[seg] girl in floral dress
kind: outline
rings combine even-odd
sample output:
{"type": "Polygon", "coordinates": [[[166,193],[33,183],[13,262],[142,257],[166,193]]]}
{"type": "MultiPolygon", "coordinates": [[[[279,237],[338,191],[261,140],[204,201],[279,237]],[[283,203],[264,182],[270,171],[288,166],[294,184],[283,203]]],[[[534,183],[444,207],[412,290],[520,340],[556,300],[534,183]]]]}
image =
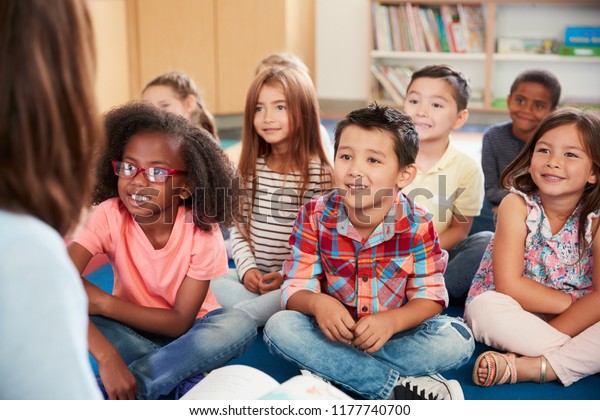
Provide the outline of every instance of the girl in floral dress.
{"type": "Polygon", "coordinates": [[[503,185],[512,191],[500,204],[496,234],[490,243],[470,289],[466,304],[465,317],[477,340],[508,353],[489,351],[479,355],[473,370],[473,380],[477,385],[484,386],[525,381],[543,382],[557,380],[566,386],[582,378],[600,371],[600,271],[593,272],[593,265],[600,265],[600,240],[597,236],[600,196],[600,118],[588,111],[562,109],[546,116],[525,148],[506,170],[501,179],[503,185]]]}

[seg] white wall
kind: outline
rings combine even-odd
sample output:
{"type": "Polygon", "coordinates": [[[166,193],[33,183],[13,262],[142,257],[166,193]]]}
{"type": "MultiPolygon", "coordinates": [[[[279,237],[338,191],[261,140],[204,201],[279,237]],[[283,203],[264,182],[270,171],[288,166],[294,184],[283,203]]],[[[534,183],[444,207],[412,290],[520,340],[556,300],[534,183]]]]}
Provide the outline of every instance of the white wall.
{"type": "Polygon", "coordinates": [[[359,100],[366,101],[369,93],[368,60],[370,40],[370,28],[365,23],[369,16],[369,0],[316,0],[316,86],[319,99],[350,100],[359,100]]]}

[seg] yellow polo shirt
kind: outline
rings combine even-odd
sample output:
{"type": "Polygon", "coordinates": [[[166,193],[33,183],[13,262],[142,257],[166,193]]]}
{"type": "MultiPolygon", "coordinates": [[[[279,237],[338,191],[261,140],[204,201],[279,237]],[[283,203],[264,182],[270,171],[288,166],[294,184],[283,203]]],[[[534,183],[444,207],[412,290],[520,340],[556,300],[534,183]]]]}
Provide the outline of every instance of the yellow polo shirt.
{"type": "Polygon", "coordinates": [[[433,217],[434,225],[438,233],[442,233],[449,228],[452,220],[452,215],[470,217],[479,216],[482,207],[484,196],[484,175],[480,164],[469,155],[457,149],[450,143],[444,154],[436,164],[425,173],[418,168],[415,181],[401,190],[414,201],[426,207],[433,217]]]}

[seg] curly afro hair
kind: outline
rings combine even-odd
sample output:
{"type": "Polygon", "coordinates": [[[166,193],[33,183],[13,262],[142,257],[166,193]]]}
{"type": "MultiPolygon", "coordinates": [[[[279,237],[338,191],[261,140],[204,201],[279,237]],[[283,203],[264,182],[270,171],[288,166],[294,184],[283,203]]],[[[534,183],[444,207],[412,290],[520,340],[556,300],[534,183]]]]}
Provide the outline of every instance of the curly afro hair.
{"type": "Polygon", "coordinates": [[[210,231],[212,223],[217,223],[223,228],[231,226],[239,215],[240,186],[237,171],[222,149],[207,130],[197,127],[183,117],[161,110],[148,103],[135,101],[110,110],[104,117],[107,142],[106,151],[99,161],[96,173],[97,183],[93,195],[93,204],[97,204],[110,198],[118,197],[118,177],[114,174],[111,162],[115,160],[122,160],[125,147],[132,136],[139,133],[161,133],[182,142],[184,157],[188,180],[188,188],[193,194],[182,203],[192,210],[195,225],[203,231],[210,231]]]}

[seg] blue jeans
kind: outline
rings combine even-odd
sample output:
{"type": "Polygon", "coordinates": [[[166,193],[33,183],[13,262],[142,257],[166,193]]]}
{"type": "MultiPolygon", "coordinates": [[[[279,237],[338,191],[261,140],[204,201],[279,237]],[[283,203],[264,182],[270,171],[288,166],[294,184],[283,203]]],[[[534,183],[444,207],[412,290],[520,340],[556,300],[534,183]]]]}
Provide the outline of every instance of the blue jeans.
{"type": "Polygon", "coordinates": [[[273,314],[281,310],[280,296],[281,292],[279,289],[264,294],[254,293],[246,289],[240,281],[236,269],[230,269],[226,275],[211,280],[210,288],[219,303],[224,307],[229,308],[233,307],[244,311],[255,321],[258,327],[262,327],[273,314]]]}
{"type": "Polygon", "coordinates": [[[152,334],[133,329],[119,322],[100,316],[89,317],[115,348],[128,366],[137,381],[137,399],[155,399],[168,394],[182,381],[190,377],[212,370],[241,355],[255,339],[257,332],[255,325],[243,311],[222,308],[211,311],[203,317],[195,320],[191,328],[179,338],[173,338],[152,334]]]}
{"type": "Polygon", "coordinates": [[[493,205],[486,199],[484,199],[482,208],[479,216],[474,217],[473,223],[471,229],[469,233],[471,235],[478,232],[484,231],[488,231],[495,232],[496,219],[496,215],[492,211],[493,205]]]}
{"type": "Polygon", "coordinates": [[[471,332],[461,319],[444,316],[436,316],[424,321],[415,328],[395,334],[381,349],[374,353],[369,354],[350,345],[331,341],[322,333],[315,319],[296,311],[286,310],[273,315],[263,330],[264,341],[271,352],[340,386],[367,399],[387,399],[400,376],[421,376],[458,368],[466,363],[473,353],[475,344],[471,332]]]}
{"type": "Polygon", "coordinates": [[[444,274],[446,287],[448,291],[450,298],[457,298],[461,301],[456,303],[463,304],[474,277],[478,269],[485,251],[489,242],[493,236],[493,232],[484,231],[470,235],[450,250],[448,250],[449,260],[444,274]]]}

